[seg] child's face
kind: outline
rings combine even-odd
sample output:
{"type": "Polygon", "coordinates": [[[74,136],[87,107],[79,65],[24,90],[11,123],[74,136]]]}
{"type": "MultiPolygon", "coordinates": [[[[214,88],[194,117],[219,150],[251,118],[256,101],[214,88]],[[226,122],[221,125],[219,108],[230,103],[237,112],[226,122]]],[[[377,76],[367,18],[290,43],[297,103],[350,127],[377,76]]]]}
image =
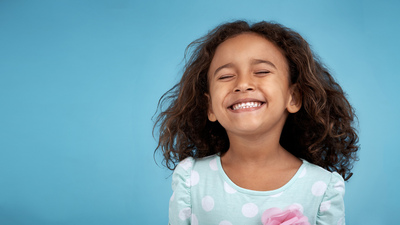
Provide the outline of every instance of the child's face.
{"type": "Polygon", "coordinates": [[[298,111],[300,107],[293,97],[293,92],[289,85],[289,77],[287,60],[278,48],[268,40],[256,34],[250,33],[245,33],[229,39],[219,45],[212,60],[208,73],[210,96],[208,117],[212,121],[218,120],[221,125],[225,128],[228,134],[247,135],[264,134],[268,132],[272,134],[280,135],[282,129],[288,114],[288,112],[293,113],[298,111]]]}

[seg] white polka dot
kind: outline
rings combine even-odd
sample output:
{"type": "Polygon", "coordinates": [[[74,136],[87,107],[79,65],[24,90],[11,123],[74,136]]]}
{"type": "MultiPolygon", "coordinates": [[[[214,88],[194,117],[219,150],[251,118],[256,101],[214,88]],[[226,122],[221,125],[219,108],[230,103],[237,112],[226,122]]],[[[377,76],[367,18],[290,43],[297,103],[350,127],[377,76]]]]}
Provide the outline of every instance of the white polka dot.
{"type": "Polygon", "coordinates": [[[307,172],[306,168],[303,168],[302,172],[300,173],[299,178],[301,178],[305,176],[307,172]]]}
{"type": "Polygon", "coordinates": [[[282,192],[279,193],[271,196],[272,197],[278,197],[282,195],[284,193],[282,192]]]}
{"type": "Polygon", "coordinates": [[[202,200],[202,206],[204,210],[208,212],[209,211],[211,211],[214,207],[214,200],[213,198],[209,196],[205,196],[202,200]]]}
{"type": "Polygon", "coordinates": [[[323,181],[319,181],[315,183],[314,183],[312,187],[312,191],[311,189],[313,195],[317,196],[321,196],[325,193],[327,186],[323,181]]]}
{"type": "Polygon", "coordinates": [[[173,192],[172,197],[171,195],[170,201],[173,201],[175,196],[175,192],[173,192]]]}
{"type": "Polygon", "coordinates": [[[209,165],[212,170],[217,171],[218,169],[217,163],[217,159],[215,157],[214,159],[210,161],[209,165]]]}
{"type": "Polygon", "coordinates": [[[192,163],[191,159],[187,158],[183,160],[178,164],[185,170],[188,170],[191,166],[192,168],[192,163]]]}
{"type": "Polygon", "coordinates": [[[334,187],[337,191],[344,192],[345,188],[345,186],[344,182],[340,181],[338,181],[334,186],[334,187]]]}
{"type": "Polygon", "coordinates": [[[344,222],[345,220],[343,216],[342,218],[340,218],[337,224],[338,225],[344,225],[345,223],[344,222]]]}
{"type": "Polygon", "coordinates": [[[190,187],[190,179],[188,179],[185,181],[185,185],[188,187],[190,187]]]}
{"type": "Polygon", "coordinates": [[[192,214],[191,219],[191,225],[198,225],[198,220],[195,214],[192,214]]]}
{"type": "Polygon", "coordinates": [[[182,220],[185,220],[191,217],[191,208],[187,207],[188,208],[185,208],[181,210],[180,210],[179,214],[179,218],[182,220]]]}
{"type": "Polygon", "coordinates": [[[236,193],[237,191],[230,186],[230,185],[225,182],[224,183],[224,188],[225,192],[229,193],[230,194],[236,193]]]}
{"type": "Polygon", "coordinates": [[[301,212],[302,214],[304,210],[304,208],[301,204],[297,203],[295,203],[293,204],[288,207],[288,209],[293,210],[297,210],[301,212]]]}
{"type": "Polygon", "coordinates": [[[243,205],[242,209],[242,213],[245,217],[249,217],[250,218],[256,216],[258,213],[258,209],[257,205],[256,205],[253,203],[247,203],[243,205]]]}
{"type": "Polygon", "coordinates": [[[196,171],[192,170],[191,173],[191,181],[190,186],[194,186],[197,185],[200,179],[199,173],[196,171]]]}
{"type": "Polygon", "coordinates": [[[222,221],[218,224],[221,225],[232,225],[232,223],[228,221],[224,220],[225,221],[222,221]]]}
{"type": "Polygon", "coordinates": [[[330,209],[331,205],[331,201],[324,201],[326,202],[322,202],[320,206],[320,210],[321,212],[328,211],[330,209]]]}

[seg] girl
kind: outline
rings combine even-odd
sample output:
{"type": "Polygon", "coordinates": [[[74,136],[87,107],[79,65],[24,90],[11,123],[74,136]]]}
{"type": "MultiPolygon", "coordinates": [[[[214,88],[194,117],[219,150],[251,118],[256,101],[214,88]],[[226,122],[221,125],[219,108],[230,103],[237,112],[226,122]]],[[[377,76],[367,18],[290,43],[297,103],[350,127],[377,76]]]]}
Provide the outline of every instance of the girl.
{"type": "Polygon", "coordinates": [[[193,49],[184,71],[181,81],[160,98],[160,106],[167,104],[167,108],[160,113],[156,122],[160,129],[158,147],[163,153],[165,165],[174,172],[172,178],[173,195],[170,200],[169,215],[171,225],[190,224],[212,225],[291,224],[344,224],[344,181],[351,177],[352,164],[356,159],[358,137],[352,124],[355,115],[341,88],[310,49],[308,43],[297,33],[279,24],[266,22],[261,22],[251,25],[243,20],[221,25],[189,45],[188,49],[193,49]]]}

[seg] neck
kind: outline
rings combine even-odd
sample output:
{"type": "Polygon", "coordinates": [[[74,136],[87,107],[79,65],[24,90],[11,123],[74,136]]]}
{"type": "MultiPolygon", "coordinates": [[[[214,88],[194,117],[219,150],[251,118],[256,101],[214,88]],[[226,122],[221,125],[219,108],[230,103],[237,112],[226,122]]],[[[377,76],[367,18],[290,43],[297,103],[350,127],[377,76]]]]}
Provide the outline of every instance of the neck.
{"type": "Polygon", "coordinates": [[[272,163],[278,159],[285,151],[279,143],[280,135],[258,136],[240,136],[233,134],[228,134],[230,143],[230,149],[225,153],[224,157],[231,162],[239,162],[243,164],[251,164],[253,165],[258,164],[267,165],[272,163]]]}

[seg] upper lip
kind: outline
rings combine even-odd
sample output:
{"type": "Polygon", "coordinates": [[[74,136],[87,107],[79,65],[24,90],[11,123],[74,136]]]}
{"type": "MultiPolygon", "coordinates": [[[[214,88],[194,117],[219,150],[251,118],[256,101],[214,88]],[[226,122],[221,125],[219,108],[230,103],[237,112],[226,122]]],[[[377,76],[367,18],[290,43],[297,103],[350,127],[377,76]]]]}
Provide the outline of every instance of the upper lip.
{"type": "Polygon", "coordinates": [[[239,103],[252,102],[260,102],[264,103],[266,102],[258,99],[252,98],[245,98],[243,99],[239,99],[235,101],[228,106],[228,108],[233,106],[234,105],[239,103]]]}

